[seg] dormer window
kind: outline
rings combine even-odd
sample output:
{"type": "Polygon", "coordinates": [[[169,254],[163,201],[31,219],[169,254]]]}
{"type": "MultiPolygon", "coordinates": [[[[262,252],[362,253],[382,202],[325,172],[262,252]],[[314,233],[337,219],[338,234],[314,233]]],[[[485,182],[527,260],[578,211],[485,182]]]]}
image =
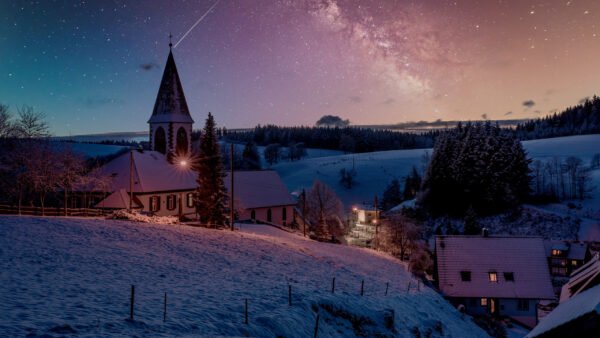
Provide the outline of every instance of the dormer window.
{"type": "Polygon", "coordinates": [[[504,272],[504,278],[507,282],[508,281],[514,282],[514,273],[512,272],[504,272]]]}
{"type": "Polygon", "coordinates": [[[564,252],[561,250],[557,249],[553,249],[552,252],[552,256],[563,256],[564,252]]]}
{"type": "Polygon", "coordinates": [[[460,271],[461,279],[463,281],[470,282],[471,280],[471,272],[469,271],[460,271]]]}
{"type": "Polygon", "coordinates": [[[495,282],[499,281],[497,279],[497,273],[495,272],[489,272],[489,281],[491,282],[495,282]]]}

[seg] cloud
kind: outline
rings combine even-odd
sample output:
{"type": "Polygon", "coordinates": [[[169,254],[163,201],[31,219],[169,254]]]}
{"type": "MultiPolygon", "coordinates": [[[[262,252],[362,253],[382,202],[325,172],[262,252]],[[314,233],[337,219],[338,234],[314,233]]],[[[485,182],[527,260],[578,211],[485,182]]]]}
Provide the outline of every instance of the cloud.
{"type": "Polygon", "coordinates": [[[580,99],[578,103],[580,104],[584,104],[588,99],[589,101],[589,98],[591,97],[587,96],[585,97],[581,99],[580,99]]]}
{"type": "Polygon", "coordinates": [[[385,105],[390,105],[394,103],[396,101],[392,98],[389,98],[385,100],[381,103],[385,105]]]}
{"type": "Polygon", "coordinates": [[[483,120],[487,120],[488,119],[488,115],[484,113],[484,114],[481,115],[481,117],[483,120]]]}
{"type": "Polygon", "coordinates": [[[141,64],[140,67],[142,70],[149,71],[155,68],[156,68],[160,67],[156,64],[154,63],[144,63],[146,64],[141,64]]]}
{"type": "Polygon", "coordinates": [[[350,96],[349,98],[351,102],[356,103],[360,103],[362,101],[361,97],[357,96],[350,96]]]}
{"type": "Polygon", "coordinates": [[[507,116],[512,114],[514,112],[510,111],[506,113],[505,112],[504,116],[507,116]]]}
{"type": "Polygon", "coordinates": [[[535,110],[534,113],[539,114],[542,112],[539,110],[535,110]]]}
{"type": "Polygon", "coordinates": [[[523,101],[522,105],[526,107],[528,109],[534,106],[535,104],[536,103],[532,100],[525,100],[527,101],[523,101]]]}
{"type": "Polygon", "coordinates": [[[556,108],[552,109],[551,108],[548,112],[548,113],[553,114],[558,112],[558,109],[556,108]]]}

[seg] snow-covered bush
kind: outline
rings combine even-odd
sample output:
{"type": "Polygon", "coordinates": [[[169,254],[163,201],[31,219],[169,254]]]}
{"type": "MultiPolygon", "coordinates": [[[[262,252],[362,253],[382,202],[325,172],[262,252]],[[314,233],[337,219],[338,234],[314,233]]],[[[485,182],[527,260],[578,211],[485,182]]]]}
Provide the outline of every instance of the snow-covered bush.
{"type": "Polygon", "coordinates": [[[129,211],[125,209],[114,211],[114,213],[108,217],[114,219],[127,220],[144,223],[167,224],[178,224],[178,218],[173,216],[158,216],[143,214],[136,210],[129,211]]]}

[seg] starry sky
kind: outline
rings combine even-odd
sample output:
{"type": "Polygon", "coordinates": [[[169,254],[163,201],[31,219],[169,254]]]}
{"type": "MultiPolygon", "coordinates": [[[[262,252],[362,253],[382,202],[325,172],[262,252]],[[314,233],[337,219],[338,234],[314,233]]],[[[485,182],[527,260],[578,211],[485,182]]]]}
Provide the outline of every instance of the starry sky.
{"type": "Polygon", "coordinates": [[[65,135],[146,130],[168,53],[169,33],[178,45],[173,51],[192,117],[196,120],[195,128],[200,128],[208,112],[213,112],[219,125],[230,128],[251,127],[257,124],[312,125],[321,115],[332,114],[347,118],[354,124],[382,124],[415,121],[531,118],[553,113],[597,93],[600,78],[600,0],[489,0],[455,1],[433,0],[412,1],[396,0],[222,0],[183,40],[179,41],[195,22],[214,4],[216,0],[76,1],[25,1],[1,0],[0,5],[0,103],[7,104],[13,110],[25,104],[45,113],[54,135],[65,135]]]}

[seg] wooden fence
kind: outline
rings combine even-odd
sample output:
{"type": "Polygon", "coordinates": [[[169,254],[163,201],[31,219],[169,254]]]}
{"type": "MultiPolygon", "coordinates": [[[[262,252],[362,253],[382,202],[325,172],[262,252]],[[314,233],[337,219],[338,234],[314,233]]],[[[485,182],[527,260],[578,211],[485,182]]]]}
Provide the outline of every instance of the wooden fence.
{"type": "MultiPolygon", "coordinates": [[[[20,207],[20,214],[19,211],[19,206],[0,205],[0,214],[16,214],[27,215],[42,216],[40,215],[49,216],[65,216],[65,208],[49,207],[45,207],[43,211],[41,207],[23,206],[20,207]]],[[[102,215],[104,214],[103,210],[99,209],[85,208],[67,208],[66,216],[89,216],[93,217],[102,215]]]]}

